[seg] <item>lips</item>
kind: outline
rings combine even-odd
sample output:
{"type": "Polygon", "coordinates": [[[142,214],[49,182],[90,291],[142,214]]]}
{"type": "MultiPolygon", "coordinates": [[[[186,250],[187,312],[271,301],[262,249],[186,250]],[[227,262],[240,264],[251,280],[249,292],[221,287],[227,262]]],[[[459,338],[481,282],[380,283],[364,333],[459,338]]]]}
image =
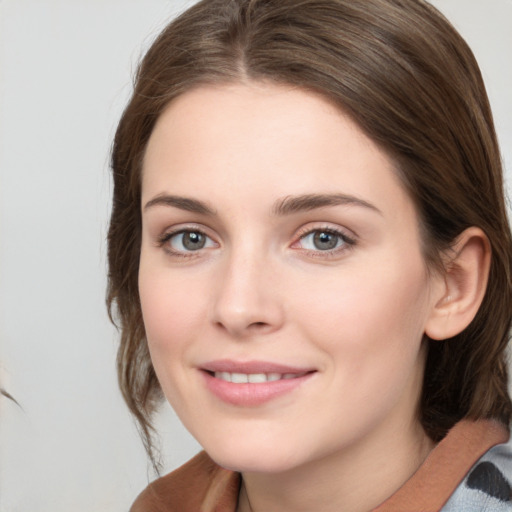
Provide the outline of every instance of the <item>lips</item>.
{"type": "Polygon", "coordinates": [[[229,404],[244,407],[249,407],[261,405],[282,395],[293,391],[305,382],[315,373],[315,369],[294,367],[263,361],[239,362],[227,360],[218,360],[202,365],[201,370],[207,387],[216,397],[229,404]]]}

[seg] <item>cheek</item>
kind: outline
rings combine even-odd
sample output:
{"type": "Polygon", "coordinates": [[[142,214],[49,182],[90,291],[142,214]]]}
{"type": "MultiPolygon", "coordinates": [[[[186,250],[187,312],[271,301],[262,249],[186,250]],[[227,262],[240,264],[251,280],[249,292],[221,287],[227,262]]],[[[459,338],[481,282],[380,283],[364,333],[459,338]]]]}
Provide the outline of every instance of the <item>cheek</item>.
{"type": "Polygon", "coordinates": [[[360,268],[352,268],[335,280],[316,281],[309,299],[295,309],[302,314],[301,321],[306,323],[310,339],[314,339],[334,360],[341,361],[347,372],[361,376],[361,371],[386,371],[391,368],[410,366],[419,352],[429,305],[428,282],[421,259],[414,263],[373,265],[364,265],[360,268]]]}
{"type": "Polygon", "coordinates": [[[308,337],[327,355],[326,374],[330,378],[328,387],[332,392],[320,406],[330,411],[333,403],[343,404],[335,414],[342,418],[349,410],[353,422],[361,433],[394,411],[401,411],[405,415],[414,410],[421,388],[425,353],[422,349],[423,327],[427,306],[427,282],[421,273],[390,268],[384,277],[382,273],[352,274],[351,278],[344,279],[344,288],[323,286],[323,299],[304,304],[303,311],[308,311],[307,322],[308,337]]]}
{"type": "Polygon", "coordinates": [[[200,293],[195,293],[195,288],[184,282],[170,272],[158,272],[152,269],[150,265],[141,264],[139,275],[139,292],[144,324],[151,353],[163,354],[176,352],[182,348],[187,336],[191,332],[200,316],[199,312],[202,308],[200,293]]]}
{"type": "Polygon", "coordinates": [[[173,272],[158,270],[155,265],[145,264],[141,261],[139,276],[139,292],[144,324],[151,360],[162,389],[168,401],[178,412],[186,409],[186,396],[182,392],[192,388],[189,375],[190,361],[189,352],[191,345],[191,334],[201,332],[201,318],[205,318],[203,306],[201,300],[205,293],[201,294],[197,288],[191,286],[173,272]]]}

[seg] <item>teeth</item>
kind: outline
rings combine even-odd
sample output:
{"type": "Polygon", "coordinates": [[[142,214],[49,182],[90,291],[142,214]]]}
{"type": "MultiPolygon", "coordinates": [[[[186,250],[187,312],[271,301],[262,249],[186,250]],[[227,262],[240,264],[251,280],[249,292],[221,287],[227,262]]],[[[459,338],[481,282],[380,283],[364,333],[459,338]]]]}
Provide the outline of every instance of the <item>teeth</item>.
{"type": "Polygon", "coordinates": [[[273,373],[266,374],[264,373],[249,374],[241,373],[215,372],[214,374],[215,378],[234,383],[238,384],[249,383],[262,383],[275,381],[283,379],[292,379],[301,375],[290,373],[285,374],[273,373]]]}
{"type": "MultiPolygon", "coordinates": [[[[227,372],[221,372],[219,378],[228,382],[231,382],[231,374],[227,372]]],[[[217,377],[217,374],[216,375],[217,377]]]]}
{"type": "Polygon", "coordinates": [[[249,374],[248,377],[248,382],[251,383],[258,383],[267,382],[267,376],[263,373],[259,374],[249,374]]]}

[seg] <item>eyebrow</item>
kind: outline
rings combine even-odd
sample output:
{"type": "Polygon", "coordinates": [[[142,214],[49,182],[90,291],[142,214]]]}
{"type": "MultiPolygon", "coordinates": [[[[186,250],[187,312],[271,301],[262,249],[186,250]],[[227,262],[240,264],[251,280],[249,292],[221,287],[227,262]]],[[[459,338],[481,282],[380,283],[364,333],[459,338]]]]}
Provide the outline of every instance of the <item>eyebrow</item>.
{"type": "Polygon", "coordinates": [[[215,216],[217,212],[204,202],[194,199],[185,197],[170,195],[159,195],[146,203],[143,210],[146,211],[150,208],[156,206],[169,206],[191,212],[209,216],[215,216]]]}
{"type": "MultiPolygon", "coordinates": [[[[344,205],[351,205],[366,208],[382,215],[382,212],[374,205],[364,200],[351,195],[341,194],[303,194],[305,195],[289,196],[278,200],[273,204],[272,213],[277,216],[284,216],[300,212],[309,211],[325,207],[344,205]]],[[[157,196],[146,203],[143,210],[145,211],[155,206],[169,206],[195,213],[208,216],[216,216],[217,212],[205,202],[195,199],[179,196],[161,194],[157,196]]]]}
{"type": "Polygon", "coordinates": [[[333,206],[348,205],[363,207],[371,210],[382,215],[382,212],[374,205],[364,200],[351,195],[341,194],[307,194],[303,195],[286,197],[276,202],[272,210],[275,215],[283,216],[303,211],[308,211],[320,208],[333,206]]]}

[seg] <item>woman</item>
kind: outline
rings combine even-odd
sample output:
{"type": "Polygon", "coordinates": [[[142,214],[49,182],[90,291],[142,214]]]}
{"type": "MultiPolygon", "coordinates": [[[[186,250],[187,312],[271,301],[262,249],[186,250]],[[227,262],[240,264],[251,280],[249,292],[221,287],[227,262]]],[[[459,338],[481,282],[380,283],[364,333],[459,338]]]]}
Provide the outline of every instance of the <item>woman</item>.
{"type": "Polygon", "coordinates": [[[346,511],[477,510],[510,508],[510,455],[504,447],[511,415],[505,358],[511,312],[511,241],[504,202],[500,158],[486,94],[473,54],[448,22],[427,3],[415,0],[206,0],[193,6],[164,30],[142,61],[131,100],[119,124],[113,149],[114,199],[109,236],[109,306],[115,306],[121,329],[118,367],[122,391],[142,430],[151,457],[151,415],[163,394],[205,450],[180,469],[148,486],[133,506],[133,511],[346,511]]]}

